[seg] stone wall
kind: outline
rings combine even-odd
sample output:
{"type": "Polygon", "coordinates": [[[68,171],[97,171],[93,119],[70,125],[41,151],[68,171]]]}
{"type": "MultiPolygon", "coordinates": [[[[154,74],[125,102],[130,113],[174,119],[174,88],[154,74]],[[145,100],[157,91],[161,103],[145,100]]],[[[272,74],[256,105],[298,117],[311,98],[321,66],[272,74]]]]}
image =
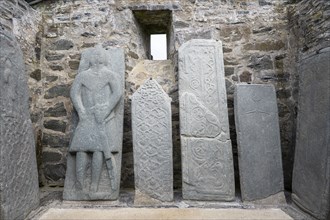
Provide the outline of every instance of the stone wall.
{"type": "Polygon", "coordinates": [[[297,62],[298,61],[312,55],[316,53],[322,49],[330,46],[330,2],[326,0],[302,0],[295,5],[290,8],[288,14],[289,19],[290,35],[294,37],[297,49],[296,53],[298,58],[297,62]]]}
{"type": "Polygon", "coordinates": [[[292,70],[292,80],[291,82],[293,89],[292,97],[297,103],[298,99],[298,86],[299,74],[298,69],[302,60],[303,60],[320,52],[320,50],[325,50],[330,47],[330,2],[326,0],[291,0],[298,3],[288,6],[288,26],[289,30],[288,43],[288,58],[291,64],[289,68],[292,70]]]}

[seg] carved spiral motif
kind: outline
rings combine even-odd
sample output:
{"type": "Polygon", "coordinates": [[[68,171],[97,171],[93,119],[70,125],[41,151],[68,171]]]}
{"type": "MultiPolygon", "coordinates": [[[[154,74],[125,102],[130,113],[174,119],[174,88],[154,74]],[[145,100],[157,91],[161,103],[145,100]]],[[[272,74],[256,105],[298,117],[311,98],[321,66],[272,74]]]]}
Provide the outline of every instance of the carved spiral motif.
{"type": "Polygon", "coordinates": [[[205,118],[205,114],[206,114],[203,108],[199,107],[197,107],[193,109],[192,112],[193,118],[199,121],[203,120],[205,118]]]}
{"type": "Polygon", "coordinates": [[[202,142],[198,142],[192,149],[192,154],[195,161],[200,164],[204,163],[207,155],[207,152],[202,142]]]}
{"type": "Polygon", "coordinates": [[[193,79],[192,81],[191,79],[190,86],[193,90],[197,90],[200,86],[200,81],[196,79],[193,79]]]}

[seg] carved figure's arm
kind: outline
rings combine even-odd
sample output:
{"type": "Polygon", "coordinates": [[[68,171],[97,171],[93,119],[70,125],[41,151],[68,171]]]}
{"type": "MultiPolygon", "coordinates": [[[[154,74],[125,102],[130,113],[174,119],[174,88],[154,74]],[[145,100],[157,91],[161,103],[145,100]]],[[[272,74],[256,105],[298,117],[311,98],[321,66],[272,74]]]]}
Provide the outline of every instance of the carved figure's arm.
{"type": "Polygon", "coordinates": [[[79,119],[82,119],[86,113],[82,102],[81,93],[82,84],[79,75],[78,75],[76,79],[74,81],[71,88],[70,92],[70,96],[73,103],[73,105],[77,111],[79,116],[79,119]]]}
{"type": "Polygon", "coordinates": [[[120,83],[116,76],[112,73],[111,73],[109,78],[109,82],[108,82],[110,87],[112,91],[112,92],[109,103],[109,113],[107,117],[106,117],[107,119],[121,98],[123,94],[123,90],[122,92],[121,87],[119,84],[120,83]]]}

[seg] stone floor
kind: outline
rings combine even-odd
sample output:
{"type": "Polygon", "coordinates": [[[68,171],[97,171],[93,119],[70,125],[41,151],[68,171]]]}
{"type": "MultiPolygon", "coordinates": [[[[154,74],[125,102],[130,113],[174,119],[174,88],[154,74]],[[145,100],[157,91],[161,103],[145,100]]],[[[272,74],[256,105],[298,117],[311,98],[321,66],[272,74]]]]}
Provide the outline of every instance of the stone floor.
{"type": "Polygon", "coordinates": [[[182,220],[203,219],[207,220],[210,219],[252,219],[256,220],[279,219],[287,220],[292,218],[281,210],[279,209],[213,209],[191,208],[123,208],[101,209],[84,209],[80,208],[76,209],[65,209],[51,208],[38,219],[43,220],[57,220],[68,219],[66,220],[75,219],[116,219],[120,220],[124,219],[151,220],[157,219],[166,220],[178,219],[182,220]]]}
{"type": "Polygon", "coordinates": [[[289,193],[286,194],[288,203],[276,205],[258,205],[250,203],[243,203],[238,196],[234,202],[207,202],[182,200],[180,192],[175,192],[175,198],[173,202],[167,202],[157,205],[141,206],[134,204],[134,190],[122,190],[118,201],[87,201],[79,202],[62,200],[62,188],[43,188],[41,191],[41,203],[39,208],[31,213],[27,219],[41,220],[100,219],[147,219],[166,219],[170,220],[175,219],[182,219],[186,220],[195,219],[260,219],[298,219],[309,219],[313,220],[313,218],[302,212],[291,203],[289,193]]]}

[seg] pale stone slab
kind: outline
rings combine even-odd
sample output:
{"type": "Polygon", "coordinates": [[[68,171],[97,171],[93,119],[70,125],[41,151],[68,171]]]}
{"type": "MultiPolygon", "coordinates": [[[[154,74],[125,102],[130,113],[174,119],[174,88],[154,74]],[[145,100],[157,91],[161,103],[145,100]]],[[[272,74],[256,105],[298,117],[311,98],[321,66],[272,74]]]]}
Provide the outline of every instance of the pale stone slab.
{"type": "Polygon", "coordinates": [[[269,84],[265,85],[257,85],[237,84],[235,90],[234,104],[235,112],[235,120],[237,135],[238,152],[241,192],[243,201],[260,200],[283,191],[284,187],[283,182],[283,175],[281,153],[280,133],[277,107],[276,92],[274,86],[269,84]]]}
{"type": "Polygon", "coordinates": [[[132,95],[132,122],[133,144],[134,160],[135,188],[136,192],[135,197],[135,202],[142,203],[146,203],[146,200],[173,201],[173,169],[172,146],[172,134],[171,111],[171,99],[163,90],[159,84],[155,80],[149,79],[132,95]]]}
{"type": "Polygon", "coordinates": [[[79,121],[72,138],[68,152],[67,168],[63,198],[66,200],[114,200],[118,198],[120,185],[121,164],[123,129],[123,110],[124,78],[125,72],[124,53],[121,48],[109,48],[107,51],[100,46],[88,49],[83,52],[78,72],[71,89],[71,97],[73,104],[79,115],[79,121]]]}
{"type": "Polygon", "coordinates": [[[106,209],[59,209],[51,208],[38,219],[43,220],[60,220],[90,219],[125,220],[129,219],[134,220],[178,220],[176,219],[185,220],[198,220],[202,219],[206,220],[210,219],[217,220],[227,220],[231,219],[235,220],[239,219],[267,220],[281,219],[282,220],[290,220],[292,218],[280,209],[221,209],[191,208],[187,209],[171,208],[147,209],[149,208],[128,208],[106,209]]]}
{"type": "Polygon", "coordinates": [[[226,184],[227,175],[232,172],[231,145],[230,139],[226,142],[219,141],[215,139],[205,138],[191,138],[181,137],[182,155],[182,164],[185,164],[183,171],[183,180],[184,184],[183,197],[184,199],[205,200],[220,200],[229,201],[233,199],[234,189],[231,184],[226,184]]]}
{"type": "Polygon", "coordinates": [[[300,68],[300,78],[298,107],[297,130],[293,176],[293,201],[306,211],[319,219],[330,219],[330,52],[325,52],[302,61],[300,68]]]}
{"type": "Polygon", "coordinates": [[[32,124],[30,118],[28,101],[29,97],[25,67],[23,58],[23,54],[15,37],[10,33],[0,29],[0,126],[0,219],[6,220],[19,219],[23,219],[28,215],[30,211],[38,206],[39,202],[39,188],[34,136],[32,124]]]}
{"type": "Polygon", "coordinates": [[[179,89],[180,111],[180,130],[181,134],[183,182],[182,189],[184,199],[201,200],[233,200],[235,192],[233,163],[231,143],[229,136],[229,129],[227,103],[225,84],[222,45],[221,41],[207,40],[191,40],[182,45],[179,50],[179,89]],[[217,181],[209,181],[212,179],[217,181]]]}

